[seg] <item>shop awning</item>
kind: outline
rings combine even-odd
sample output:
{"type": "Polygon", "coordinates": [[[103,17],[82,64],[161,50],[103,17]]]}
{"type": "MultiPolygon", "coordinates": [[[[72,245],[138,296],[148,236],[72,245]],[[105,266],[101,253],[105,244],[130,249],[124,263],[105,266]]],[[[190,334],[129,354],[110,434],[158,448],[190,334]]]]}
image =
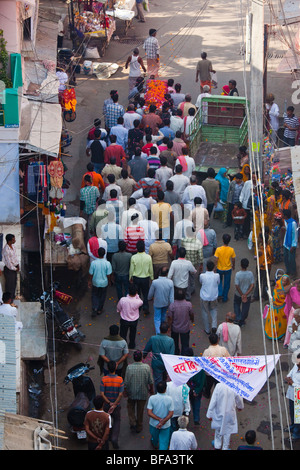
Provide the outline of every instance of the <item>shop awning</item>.
{"type": "Polygon", "coordinates": [[[23,97],[22,102],[20,130],[19,143],[25,148],[32,151],[48,155],[54,157],[58,157],[60,147],[60,143],[62,128],[62,110],[59,104],[30,100],[23,97]]]}

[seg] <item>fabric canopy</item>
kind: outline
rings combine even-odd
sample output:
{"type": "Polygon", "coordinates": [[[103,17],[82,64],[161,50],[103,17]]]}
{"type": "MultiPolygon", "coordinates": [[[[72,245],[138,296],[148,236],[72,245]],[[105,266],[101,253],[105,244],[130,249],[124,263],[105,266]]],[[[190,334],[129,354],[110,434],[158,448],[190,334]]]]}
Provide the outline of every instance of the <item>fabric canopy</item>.
{"type": "Polygon", "coordinates": [[[62,127],[62,110],[60,104],[52,103],[47,103],[39,101],[30,100],[23,97],[22,100],[21,117],[19,143],[24,145],[25,148],[54,157],[58,157],[60,146],[62,127]]]}

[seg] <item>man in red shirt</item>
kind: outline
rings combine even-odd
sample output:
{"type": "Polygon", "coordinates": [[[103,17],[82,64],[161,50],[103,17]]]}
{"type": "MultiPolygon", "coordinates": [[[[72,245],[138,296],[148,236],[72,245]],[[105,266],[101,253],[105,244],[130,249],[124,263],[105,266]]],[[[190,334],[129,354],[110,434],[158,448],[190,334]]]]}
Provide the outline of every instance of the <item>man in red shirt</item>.
{"type": "Polygon", "coordinates": [[[122,166],[122,163],[125,162],[127,157],[125,152],[122,146],[116,143],[117,137],[114,135],[110,135],[109,137],[111,144],[105,149],[104,154],[104,163],[106,164],[110,163],[111,156],[116,158],[116,165],[118,166],[122,166]]]}

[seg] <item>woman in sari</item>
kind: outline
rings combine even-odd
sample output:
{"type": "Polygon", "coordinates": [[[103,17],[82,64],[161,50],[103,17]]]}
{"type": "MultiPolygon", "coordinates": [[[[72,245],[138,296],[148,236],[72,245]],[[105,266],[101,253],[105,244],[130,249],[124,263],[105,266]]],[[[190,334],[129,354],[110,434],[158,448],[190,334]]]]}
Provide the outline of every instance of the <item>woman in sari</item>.
{"type": "Polygon", "coordinates": [[[282,191],[281,187],[277,187],[274,191],[274,195],[269,196],[267,199],[266,215],[267,215],[266,219],[266,223],[268,226],[271,231],[273,226],[274,221],[274,217],[275,215],[279,210],[282,199],[282,191]]]}
{"type": "Polygon", "coordinates": [[[268,338],[273,339],[279,339],[283,337],[286,333],[287,329],[287,317],[285,309],[286,301],[286,296],[289,291],[291,287],[290,279],[288,275],[284,275],[279,279],[278,279],[275,285],[273,293],[273,308],[269,306],[265,321],[265,334],[268,338]]]}
{"type": "Polygon", "coordinates": [[[230,183],[229,179],[227,175],[227,169],[225,168],[221,168],[215,178],[220,184],[220,201],[223,207],[222,215],[222,219],[225,223],[227,219],[228,204],[227,201],[227,197],[230,183]]]}
{"type": "Polygon", "coordinates": [[[249,180],[250,178],[251,171],[250,169],[250,165],[248,164],[244,164],[240,172],[243,176],[243,182],[245,182],[249,180]]]}
{"type": "Polygon", "coordinates": [[[282,251],[284,235],[285,231],[284,227],[284,223],[281,212],[278,212],[274,214],[273,225],[273,227],[271,231],[272,242],[273,246],[274,260],[274,264],[276,264],[282,262],[283,256],[283,249],[282,251]]]}
{"type": "Polygon", "coordinates": [[[286,300],[286,315],[288,319],[287,322],[287,326],[286,333],[284,341],[284,347],[287,348],[289,344],[291,335],[289,331],[288,332],[288,327],[292,324],[294,316],[294,311],[300,308],[300,279],[297,280],[293,282],[295,283],[291,283],[291,287],[287,295],[286,300]]]}

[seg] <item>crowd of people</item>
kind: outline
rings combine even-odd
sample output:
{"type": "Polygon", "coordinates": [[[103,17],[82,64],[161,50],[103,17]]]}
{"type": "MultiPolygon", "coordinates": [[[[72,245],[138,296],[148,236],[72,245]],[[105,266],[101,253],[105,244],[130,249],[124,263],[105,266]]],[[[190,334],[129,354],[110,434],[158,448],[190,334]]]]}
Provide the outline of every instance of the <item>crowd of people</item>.
{"type": "MultiPolygon", "coordinates": [[[[143,429],[143,414],[146,407],[149,418],[151,442],[155,449],[194,449],[198,446],[195,435],[186,429],[192,416],[196,426],[200,424],[201,395],[211,399],[207,415],[215,430],[214,449],[229,449],[230,435],[237,432],[236,409],[243,409],[243,402],[233,392],[202,371],[184,386],[176,388],[169,379],[160,353],[190,356],[195,355],[189,341],[194,318],[193,299],[197,277],[200,283],[200,302],[202,325],[211,345],[202,355],[228,357],[242,354],[241,329],[245,326],[251,304],[261,298],[265,299],[265,334],[270,338],[285,339],[284,346],[289,347],[291,335],[296,335],[297,304],[292,300],[300,289],[300,282],[296,284],[296,261],[298,216],[292,192],[273,181],[267,189],[260,181],[256,171],[251,172],[247,148],[241,147],[237,156],[238,173],[229,175],[227,168],[209,168],[204,178],[199,179],[193,157],[189,153],[189,125],[201,105],[201,97],[210,93],[210,86],[201,79],[200,95],[194,105],[190,95],[181,92],[181,85],[169,79],[167,93],[161,107],[147,106],[143,97],[144,81],[136,71],[145,67],[136,48],[125,64],[135,70],[134,80],[129,76],[129,102],[126,109],[120,104],[118,91],[113,89],[103,106],[104,124],[97,118],[87,137],[87,154],[90,158],[80,192],[80,213],[87,221],[86,240],[90,257],[89,284],[92,302],[92,317],[101,316],[105,305],[108,286],[115,286],[118,300],[116,309],[120,316],[120,326],[112,325],[99,350],[99,364],[102,375],[99,395],[94,406],[101,409],[106,431],[99,436],[91,431],[91,415],[86,416],[90,448],[108,448],[108,435],[114,449],[118,449],[121,415],[121,398],[127,397],[128,420],[131,431],[138,433],[143,429]],[[149,338],[143,351],[136,350],[136,336],[140,314],[148,316],[153,302],[153,326],[156,333],[149,338]],[[249,270],[249,259],[245,257],[236,265],[236,246],[226,228],[234,226],[233,240],[246,242],[259,265],[255,273],[249,270]],[[218,305],[229,301],[228,295],[236,267],[233,302],[224,322],[218,323],[218,305]],[[221,244],[217,243],[216,231],[210,225],[213,218],[220,218],[224,231],[221,244]],[[284,275],[276,276],[273,267],[280,263],[284,263],[284,275]],[[273,303],[270,307],[268,286],[274,281],[273,303]],[[129,350],[133,351],[133,364],[128,364],[129,350]],[[150,366],[144,360],[150,352],[152,357],[150,366]],[[232,419],[232,425],[228,426],[228,414],[232,419]],[[264,210],[264,225],[261,215],[262,206],[264,210]]],[[[255,432],[250,430],[246,435],[247,446],[254,448],[255,432]]],[[[237,94],[236,83],[232,79],[229,94],[237,94]]],[[[201,62],[197,67],[197,79],[204,66],[201,62]]],[[[208,60],[204,54],[201,61],[208,60]]]]}

